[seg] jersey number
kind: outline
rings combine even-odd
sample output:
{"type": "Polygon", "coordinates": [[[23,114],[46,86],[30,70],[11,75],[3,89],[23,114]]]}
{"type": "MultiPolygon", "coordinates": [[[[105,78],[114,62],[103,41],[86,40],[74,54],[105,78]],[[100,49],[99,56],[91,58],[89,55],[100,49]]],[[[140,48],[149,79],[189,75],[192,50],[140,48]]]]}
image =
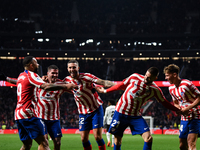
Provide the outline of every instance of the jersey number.
{"type": "Polygon", "coordinates": [[[113,127],[117,125],[118,126],[120,122],[116,120],[113,120],[111,126],[113,127]]]}
{"type": "Polygon", "coordinates": [[[84,118],[79,118],[79,124],[84,124],[84,118]]]}
{"type": "Polygon", "coordinates": [[[180,126],[180,131],[183,131],[183,125],[180,126]]]}
{"type": "Polygon", "coordinates": [[[19,98],[18,97],[18,102],[22,101],[21,100],[22,87],[22,84],[20,82],[17,87],[17,94],[19,98]]]}

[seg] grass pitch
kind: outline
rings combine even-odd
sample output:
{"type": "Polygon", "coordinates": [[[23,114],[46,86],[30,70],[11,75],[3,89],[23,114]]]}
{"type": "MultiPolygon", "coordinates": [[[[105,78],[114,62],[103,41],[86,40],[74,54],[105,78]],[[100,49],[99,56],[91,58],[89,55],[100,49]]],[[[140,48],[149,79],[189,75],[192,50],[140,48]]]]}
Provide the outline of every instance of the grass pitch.
{"type": "MultiPolygon", "coordinates": [[[[155,150],[178,150],[179,148],[179,142],[178,135],[152,135],[153,137],[153,144],[152,149],[155,150]]],[[[0,134],[0,149],[3,150],[19,150],[22,145],[22,143],[19,138],[19,134],[0,134]]],[[[61,150],[83,150],[81,139],[79,134],[64,134],[61,141],[61,150]]],[[[122,140],[122,145],[121,149],[126,150],[131,150],[133,149],[138,150],[142,150],[143,148],[143,142],[144,144],[142,137],[138,135],[133,136],[131,135],[124,135],[123,139],[122,140]]],[[[94,139],[93,135],[91,133],[90,137],[90,141],[92,145],[93,150],[98,150],[98,147],[96,142],[94,139]]],[[[31,150],[37,150],[37,144],[34,140],[31,150]]],[[[53,141],[49,141],[50,149],[53,150],[53,141]]],[[[197,150],[200,150],[200,143],[198,140],[197,143],[197,150]]],[[[107,143],[107,139],[104,133],[103,136],[105,143],[107,143]]],[[[110,147],[106,147],[108,149],[106,150],[111,150],[114,148],[110,147]]]]}

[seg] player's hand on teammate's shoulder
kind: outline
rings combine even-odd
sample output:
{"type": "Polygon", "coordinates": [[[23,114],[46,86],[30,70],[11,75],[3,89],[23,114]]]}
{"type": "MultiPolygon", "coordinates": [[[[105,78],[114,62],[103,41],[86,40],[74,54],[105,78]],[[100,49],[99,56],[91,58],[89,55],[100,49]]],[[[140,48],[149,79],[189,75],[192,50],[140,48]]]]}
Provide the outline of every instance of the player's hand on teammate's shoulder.
{"type": "Polygon", "coordinates": [[[187,107],[181,109],[181,114],[185,116],[187,116],[193,112],[189,111],[187,107]]]}
{"type": "Polygon", "coordinates": [[[48,77],[49,76],[45,75],[43,77],[42,75],[42,80],[46,82],[48,81],[48,77]]]}
{"type": "Polygon", "coordinates": [[[69,90],[78,89],[78,86],[72,83],[66,83],[66,85],[65,89],[69,90]]]}
{"type": "Polygon", "coordinates": [[[104,93],[104,89],[105,91],[104,87],[96,86],[95,89],[100,93],[104,93]]]}

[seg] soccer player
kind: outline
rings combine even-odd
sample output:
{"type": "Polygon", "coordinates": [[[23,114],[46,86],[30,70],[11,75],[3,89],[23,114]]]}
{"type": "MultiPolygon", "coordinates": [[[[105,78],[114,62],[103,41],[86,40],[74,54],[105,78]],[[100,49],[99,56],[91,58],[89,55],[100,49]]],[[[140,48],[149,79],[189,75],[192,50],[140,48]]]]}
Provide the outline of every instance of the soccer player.
{"type": "Polygon", "coordinates": [[[85,150],[91,150],[92,148],[91,144],[89,140],[89,136],[90,130],[94,129],[93,130],[93,134],[97,143],[98,143],[99,150],[106,150],[105,143],[102,137],[103,117],[104,115],[102,105],[103,102],[96,91],[94,87],[94,83],[97,84],[102,85],[106,87],[110,87],[114,85],[114,83],[110,81],[106,80],[103,80],[89,73],[79,73],[79,65],[78,61],[74,60],[70,60],[67,65],[68,73],[69,71],[70,76],[65,77],[64,81],[67,83],[73,83],[77,85],[79,89],[75,90],[72,90],[78,109],[79,113],[79,127],[82,143],[85,150]]]}
{"type": "MultiPolygon", "coordinates": [[[[106,134],[107,140],[108,141],[107,146],[109,147],[111,143],[110,140],[110,135],[111,135],[108,131],[113,117],[115,110],[115,102],[111,100],[109,101],[108,102],[108,106],[105,111],[104,119],[103,123],[105,124],[103,125],[106,125],[107,130],[106,134]]],[[[112,147],[114,147],[114,135],[112,135],[112,147]]]]}
{"type": "Polygon", "coordinates": [[[21,140],[23,144],[20,150],[28,150],[31,148],[32,144],[32,139],[34,139],[38,144],[38,150],[49,150],[49,147],[48,142],[44,135],[45,135],[44,130],[44,125],[43,121],[39,118],[37,116],[37,112],[36,105],[37,101],[36,92],[36,87],[39,88],[52,91],[52,90],[67,89],[71,90],[69,89],[77,88],[77,86],[73,84],[60,84],[46,83],[35,73],[37,69],[39,66],[36,59],[32,56],[28,56],[23,59],[23,64],[25,71],[21,73],[17,79],[17,100],[18,100],[16,109],[15,110],[15,118],[18,128],[20,139],[21,140]]]}
{"type": "Polygon", "coordinates": [[[157,68],[156,67],[152,67],[147,70],[145,76],[135,73],[131,75],[122,81],[122,82],[115,85],[108,89],[104,89],[103,87],[98,87],[96,88],[98,92],[103,93],[107,93],[113,91],[126,89],[125,90],[123,94],[119,100],[116,106],[114,115],[110,126],[109,131],[112,134],[114,134],[115,140],[114,146],[114,150],[120,150],[121,148],[122,139],[124,130],[129,126],[133,135],[139,134],[143,137],[144,143],[143,150],[151,150],[152,146],[152,142],[153,138],[152,137],[148,126],[146,122],[143,118],[140,113],[141,106],[148,100],[154,97],[163,105],[167,108],[180,113],[180,109],[175,107],[166,100],[161,90],[154,82],[157,78],[159,74],[159,72],[157,68]]]}
{"type": "MultiPolygon", "coordinates": [[[[61,131],[60,120],[59,100],[61,96],[65,91],[65,89],[61,89],[56,91],[48,91],[40,88],[39,87],[37,92],[38,94],[38,99],[37,108],[39,113],[38,114],[38,118],[40,118],[44,121],[45,127],[45,136],[48,140],[48,134],[49,134],[54,144],[54,150],[60,150],[61,140],[62,135],[61,131]]],[[[63,82],[59,79],[58,78],[59,70],[57,66],[55,65],[50,65],[47,69],[47,76],[43,79],[48,83],[53,83],[62,84],[63,82]]]]}
{"type": "Polygon", "coordinates": [[[198,136],[200,124],[200,106],[198,106],[200,103],[200,92],[194,84],[190,81],[186,79],[180,79],[179,74],[180,70],[178,66],[174,64],[171,64],[164,68],[165,79],[168,80],[171,85],[169,87],[169,91],[172,97],[174,104],[177,108],[182,108],[182,112],[186,112],[188,111],[192,112],[187,115],[181,115],[181,123],[179,133],[180,131],[179,137],[179,141],[180,143],[179,148],[182,150],[192,150],[196,150],[196,144],[198,136]]]}

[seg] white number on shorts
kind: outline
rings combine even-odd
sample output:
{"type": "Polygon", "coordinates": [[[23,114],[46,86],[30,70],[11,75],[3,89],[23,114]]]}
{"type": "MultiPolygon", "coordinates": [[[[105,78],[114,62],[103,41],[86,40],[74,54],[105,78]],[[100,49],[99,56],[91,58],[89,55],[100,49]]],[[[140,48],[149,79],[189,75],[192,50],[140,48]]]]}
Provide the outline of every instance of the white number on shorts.
{"type": "Polygon", "coordinates": [[[114,119],[111,125],[113,127],[117,124],[119,124],[119,121],[115,120],[114,119]]]}
{"type": "Polygon", "coordinates": [[[18,102],[22,101],[21,100],[21,96],[22,86],[20,82],[17,87],[17,94],[19,98],[18,97],[18,102]]]}
{"type": "Polygon", "coordinates": [[[84,118],[79,118],[79,124],[84,124],[84,118]]]}
{"type": "Polygon", "coordinates": [[[180,126],[180,131],[183,131],[183,125],[180,126]]]}

